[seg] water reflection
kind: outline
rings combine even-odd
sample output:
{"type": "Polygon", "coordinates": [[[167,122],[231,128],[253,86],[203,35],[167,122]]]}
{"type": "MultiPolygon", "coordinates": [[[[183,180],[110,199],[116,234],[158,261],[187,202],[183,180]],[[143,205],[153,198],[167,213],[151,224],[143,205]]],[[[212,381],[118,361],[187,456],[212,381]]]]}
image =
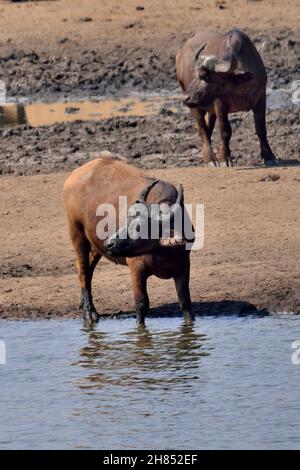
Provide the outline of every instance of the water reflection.
{"type": "Polygon", "coordinates": [[[27,120],[25,108],[24,104],[20,104],[16,105],[17,104],[9,103],[11,104],[0,105],[0,128],[7,127],[13,127],[19,124],[26,124],[27,120]]]}
{"type": "Polygon", "coordinates": [[[80,360],[72,364],[87,369],[86,374],[77,384],[82,389],[97,389],[108,386],[122,386],[140,388],[153,388],[160,387],[167,388],[176,384],[187,386],[190,380],[199,380],[198,371],[201,360],[209,354],[205,347],[206,335],[198,333],[193,325],[183,324],[177,329],[167,329],[156,331],[145,329],[134,329],[117,334],[88,329],[84,330],[88,340],[86,345],[80,349],[80,360]]]}
{"type": "MultiPolygon", "coordinates": [[[[36,102],[32,103],[27,102],[23,103],[5,103],[0,105],[0,128],[13,127],[22,124],[28,124],[34,127],[78,120],[87,121],[98,121],[111,118],[135,116],[139,117],[155,115],[159,114],[162,110],[174,112],[188,113],[188,109],[182,106],[180,94],[161,95],[143,94],[131,94],[133,95],[120,98],[108,99],[72,100],[49,103],[36,102]]],[[[291,102],[291,90],[280,90],[268,89],[268,109],[286,109],[293,108],[298,105],[291,102]]]]}
{"type": "Polygon", "coordinates": [[[0,321],[1,336],[6,342],[9,355],[6,366],[0,367],[1,398],[0,403],[0,449],[7,449],[143,449],[237,449],[300,449],[299,405],[300,401],[300,367],[291,362],[292,342],[299,338],[300,315],[284,315],[262,316],[203,316],[197,319],[194,326],[180,324],[183,319],[162,317],[146,319],[150,330],[135,331],[133,319],[115,319],[101,320],[94,331],[82,330],[82,320],[25,322],[0,321]]]}
{"type": "Polygon", "coordinates": [[[34,127],[78,120],[88,121],[91,120],[96,121],[123,116],[147,116],[159,114],[161,108],[165,103],[166,99],[158,96],[133,96],[120,99],[69,101],[65,102],[45,103],[32,103],[24,104],[8,103],[0,106],[0,127],[12,127],[21,124],[28,124],[34,127]]]}

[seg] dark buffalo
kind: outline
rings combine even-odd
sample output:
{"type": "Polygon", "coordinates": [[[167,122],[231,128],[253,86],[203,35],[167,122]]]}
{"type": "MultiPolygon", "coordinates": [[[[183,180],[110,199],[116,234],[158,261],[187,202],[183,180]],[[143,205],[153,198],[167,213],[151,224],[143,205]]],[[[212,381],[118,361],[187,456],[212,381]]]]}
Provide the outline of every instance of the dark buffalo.
{"type": "Polygon", "coordinates": [[[252,110],[254,115],[255,129],[260,142],[261,156],[266,165],[276,165],[277,161],[268,143],[266,128],[266,92],[267,76],[264,64],[256,48],[247,35],[236,28],[226,33],[214,32],[198,33],[187,41],[183,48],[176,55],[176,66],[177,78],[184,93],[184,102],[190,109],[197,122],[203,146],[203,159],[207,164],[214,165],[231,166],[232,162],[229,144],[232,132],[228,117],[229,113],[252,110]],[[218,159],[211,147],[211,136],[217,119],[219,125],[222,143],[218,159]]]}

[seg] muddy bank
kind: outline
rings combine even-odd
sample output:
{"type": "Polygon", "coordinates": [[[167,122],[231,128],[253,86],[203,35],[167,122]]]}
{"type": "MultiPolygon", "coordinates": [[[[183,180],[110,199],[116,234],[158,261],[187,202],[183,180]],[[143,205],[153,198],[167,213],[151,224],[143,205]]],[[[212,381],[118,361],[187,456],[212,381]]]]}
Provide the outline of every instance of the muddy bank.
{"type": "MultiPolygon", "coordinates": [[[[165,49],[165,38],[157,39],[146,46],[142,43],[135,47],[130,44],[116,43],[94,50],[85,50],[79,49],[80,53],[72,48],[67,47],[59,54],[43,51],[37,52],[36,50],[26,51],[12,48],[8,53],[3,53],[0,57],[0,79],[6,83],[8,96],[20,97],[29,96],[51,100],[58,96],[70,95],[77,96],[99,96],[133,91],[148,91],[173,90],[178,87],[175,77],[175,56],[177,51],[191,34],[181,32],[170,38],[165,49]]],[[[246,30],[258,48],[264,44],[262,55],[267,68],[270,85],[277,88],[285,87],[293,81],[300,77],[300,43],[299,34],[291,30],[274,30],[265,32],[246,30]]]]}
{"type": "MultiPolygon", "coordinates": [[[[5,174],[26,175],[72,169],[98,155],[100,150],[106,149],[127,157],[129,162],[144,168],[163,168],[168,167],[201,165],[201,147],[195,122],[187,111],[175,112],[168,108],[163,107],[158,116],[149,116],[145,118],[117,118],[96,122],[81,122],[65,123],[35,128],[28,126],[20,126],[16,128],[2,130],[0,164],[0,173],[5,174]]],[[[276,156],[285,164],[291,161],[296,164],[300,157],[299,141],[295,136],[300,135],[300,110],[269,111],[267,119],[270,143],[276,156]]],[[[231,117],[233,133],[231,147],[235,165],[261,165],[258,140],[255,134],[252,113],[238,113],[231,117]]],[[[218,130],[216,127],[213,140],[214,147],[218,148],[219,140],[218,130]]]]}
{"type": "Polygon", "coordinates": [[[184,4],[181,0],[144,0],[141,5],[135,0],[100,2],[96,0],[88,0],[83,7],[81,0],[61,0],[57,2],[27,2],[19,4],[2,1],[0,20],[0,79],[6,83],[8,94],[15,97],[32,96],[47,99],[70,94],[74,96],[105,95],[134,90],[145,91],[173,90],[177,85],[175,78],[175,54],[188,38],[196,32],[206,29],[227,31],[236,26],[247,32],[261,52],[267,68],[271,86],[283,87],[299,77],[300,68],[299,6],[297,0],[287,0],[286,4],[269,0],[254,2],[244,0],[230,1],[185,0],[184,4]]]}
{"type": "Polygon", "coordinates": [[[29,96],[52,100],[56,96],[66,95],[79,96],[98,96],[118,93],[120,91],[174,89],[177,85],[175,78],[175,55],[171,54],[160,56],[151,49],[135,48],[128,49],[121,45],[104,52],[92,50],[84,51],[78,56],[70,55],[54,56],[47,53],[25,52],[21,50],[15,50],[7,55],[0,58],[0,79],[6,82],[8,95],[16,97],[29,96]]]}

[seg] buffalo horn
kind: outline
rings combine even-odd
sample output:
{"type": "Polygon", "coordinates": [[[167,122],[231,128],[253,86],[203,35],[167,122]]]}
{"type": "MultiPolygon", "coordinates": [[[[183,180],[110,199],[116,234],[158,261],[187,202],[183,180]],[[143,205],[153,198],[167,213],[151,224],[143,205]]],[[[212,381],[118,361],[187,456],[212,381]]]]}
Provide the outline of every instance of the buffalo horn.
{"type": "Polygon", "coordinates": [[[150,191],[154,185],[158,183],[159,180],[158,179],[154,179],[149,185],[143,189],[138,198],[137,202],[141,202],[142,203],[146,202],[147,197],[150,191]]]}

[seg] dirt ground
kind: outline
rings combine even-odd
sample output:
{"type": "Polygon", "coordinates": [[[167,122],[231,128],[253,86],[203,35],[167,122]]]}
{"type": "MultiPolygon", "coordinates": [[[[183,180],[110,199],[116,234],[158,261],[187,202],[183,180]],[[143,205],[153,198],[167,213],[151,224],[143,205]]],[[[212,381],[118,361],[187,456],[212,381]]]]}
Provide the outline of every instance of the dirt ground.
{"type": "MultiPolygon", "coordinates": [[[[261,166],[251,113],[236,114],[231,117],[233,130],[232,147],[235,169],[209,169],[201,167],[200,146],[194,122],[187,112],[176,112],[163,108],[157,116],[116,118],[98,122],[77,122],[34,128],[27,125],[1,130],[0,175],[0,318],[31,318],[78,317],[79,288],[74,267],[74,259],[64,218],[61,195],[63,181],[69,171],[106,149],[128,157],[128,162],[147,169],[152,174],[185,185],[186,202],[205,202],[205,248],[192,254],[191,289],[196,313],[241,313],[291,311],[300,313],[299,256],[300,110],[296,108],[268,111],[267,120],[270,143],[282,165],[277,169],[266,169],[261,166]],[[280,175],[277,181],[260,181],[265,175],[280,175]]],[[[205,1],[153,0],[59,0],[15,3],[0,0],[0,79],[5,81],[8,95],[51,101],[65,98],[107,95],[123,96],[132,92],[161,92],[178,93],[174,61],[176,51],[194,32],[203,29],[229,29],[236,26],[247,31],[258,47],[265,43],[262,54],[268,73],[270,87],[290,88],[292,81],[300,78],[300,61],[299,6],[297,0],[288,0],[284,3],[270,0],[205,1]]],[[[133,305],[128,269],[101,261],[94,277],[95,303],[100,313],[131,312],[133,305]]],[[[175,291],[171,281],[162,281],[152,278],[149,284],[150,304],[160,313],[177,311],[175,291]]],[[[217,133],[213,144],[219,144],[217,133]]]]}
{"type": "MultiPolygon", "coordinates": [[[[200,202],[205,204],[205,241],[203,249],[192,253],[191,291],[196,313],[246,312],[266,309],[271,312],[282,311],[300,312],[299,214],[300,167],[269,170],[261,168],[212,169],[198,168],[151,170],[151,174],[185,185],[185,202],[200,202]],[[269,174],[281,176],[277,181],[260,181],[269,174]]],[[[0,211],[2,222],[0,228],[1,246],[0,313],[2,318],[22,318],[80,316],[78,311],[79,289],[74,266],[74,253],[72,253],[63,212],[61,191],[63,182],[67,175],[63,173],[17,177],[4,177],[0,179],[1,194],[0,211]]],[[[95,303],[101,313],[131,312],[133,304],[128,268],[101,260],[95,273],[94,286],[95,303]]],[[[162,306],[158,312],[172,311],[176,296],[172,281],[162,281],[152,277],[148,285],[151,305],[155,307],[162,306]]]]}

